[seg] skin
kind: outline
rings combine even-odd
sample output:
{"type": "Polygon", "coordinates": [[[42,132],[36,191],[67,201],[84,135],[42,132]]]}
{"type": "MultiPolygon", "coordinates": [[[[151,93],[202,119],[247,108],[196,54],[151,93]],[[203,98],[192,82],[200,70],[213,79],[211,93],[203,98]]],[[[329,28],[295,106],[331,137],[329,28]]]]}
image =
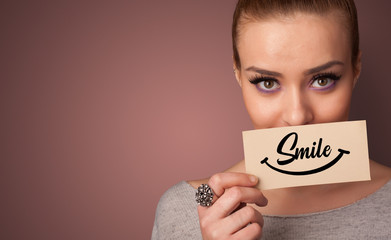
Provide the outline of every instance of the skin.
{"type": "MultiPolygon", "coordinates": [[[[347,32],[342,25],[337,23],[337,19],[330,17],[325,21],[323,17],[312,15],[299,15],[292,18],[249,23],[244,27],[242,35],[239,40],[238,49],[241,59],[242,71],[236,71],[236,77],[241,87],[246,108],[255,128],[258,129],[318,123],[341,121],[348,119],[351,94],[360,70],[354,72],[351,62],[351,56],[347,32]],[[246,70],[253,67],[275,72],[281,75],[276,77],[280,84],[280,90],[272,93],[263,93],[247,80],[257,74],[252,70],[246,70]],[[318,91],[309,87],[312,77],[320,73],[331,72],[342,76],[335,87],[328,91],[318,91]],[[312,74],[307,74],[308,70],[332,61],[342,62],[312,74]],[[329,24],[330,20],[334,24],[329,24]]],[[[361,62],[359,62],[357,68],[361,68],[361,62]]],[[[261,75],[274,77],[265,73],[261,75]]]]}
{"type": "MultiPolygon", "coordinates": [[[[234,66],[236,79],[242,90],[244,102],[255,129],[341,121],[348,120],[351,96],[361,70],[361,53],[356,62],[352,65],[349,35],[337,15],[331,13],[323,16],[299,13],[287,17],[269,19],[247,23],[241,28],[238,44],[238,49],[241,62],[241,70],[234,66]],[[248,80],[257,76],[267,77],[274,79],[255,85],[248,80]],[[316,76],[330,72],[340,77],[335,83],[334,80],[316,76]],[[267,82],[271,88],[264,88],[267,82]]],[[[257,180],[251,182],[252,176],[245,174],[244,160],[222,173],[215,174],[211,178],[188,182],[196,188],[202,183],[208,183],[217,195],[212,206],[207,208],[199,207],[198,211],[201,228],[204,239],[256,239],[262,235],[263,214],[280,215],[288,215],[323,211],[348,205],[376,191],[391,178],[391,169],[370,161],[372,181],[333,184],[299,187],[261,191],[254,188],[257,180]]]]}

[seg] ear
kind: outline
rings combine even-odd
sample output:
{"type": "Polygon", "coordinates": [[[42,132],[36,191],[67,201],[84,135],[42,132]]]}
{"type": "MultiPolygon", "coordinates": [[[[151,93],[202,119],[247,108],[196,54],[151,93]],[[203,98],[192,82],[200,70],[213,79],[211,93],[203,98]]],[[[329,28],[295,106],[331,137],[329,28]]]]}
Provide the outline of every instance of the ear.
{"type": "Polygon", "coordinates": [[[233,58],[234,63],[233,64],[233,71],[236,79],[240,87],[242,87],[242,82],[240,78],[240,71],[236,66],[235,61],[233,58]]]}
{"type": "Polygon", "coordinates": [[[238,69],[234,67],[234,71],[233,69],[235,76],[235,77],[240,87],[242,87],[242,83],[240,77],[240,70],[238,70],[238,69]]]}
{"type": "Polygon", "coordinates": [[[356,62],[354,66],[353,65],[354,69],[354,77],[353,88],[354,88],[357,82],[360,75],[362,66],[362,62],[361,60],[362,54],[361,50],[359,50],[356,62]]]}

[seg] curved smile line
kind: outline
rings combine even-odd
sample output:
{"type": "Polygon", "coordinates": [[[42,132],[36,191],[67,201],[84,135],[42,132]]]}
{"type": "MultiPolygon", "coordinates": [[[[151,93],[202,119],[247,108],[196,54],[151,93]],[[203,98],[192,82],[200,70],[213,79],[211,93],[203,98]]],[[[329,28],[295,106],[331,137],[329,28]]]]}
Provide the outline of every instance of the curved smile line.
{"type": "Polygon", "coordinates": [[[268,160],[268,158],[266,157],[259,163],[264,164],[264,162],[267,166],[274,170],[284,174],[295,175],[307,175],[317,173],[325,170],[329,168],[335,164],[341,159],[344,154],[350,154],[350,151],[342,150],[344,149],[338,149],[339,153],[337,157],[333,160],[327,164],[318,168],[311,170],[299,172],[292,171],[288,171],[277,168],[271,165],[267,162],[268,160]]]}

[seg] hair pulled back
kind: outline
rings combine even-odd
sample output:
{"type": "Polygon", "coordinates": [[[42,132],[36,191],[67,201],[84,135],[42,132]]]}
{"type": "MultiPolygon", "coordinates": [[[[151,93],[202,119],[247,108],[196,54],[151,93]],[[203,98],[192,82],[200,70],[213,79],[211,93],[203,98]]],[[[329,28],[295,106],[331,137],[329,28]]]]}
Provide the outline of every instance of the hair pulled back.
{"type": "Polygon", "coordinates": [[[241,66],[240,59],[237,47],[238,42],[238,38],[240,34],[240,27],[249,22],[259,21],[264,19],[282,16],[287,16],[299,12],[322,15],[325,15],[331,12],[335,12],[340,14],[344,20],[347,30],[349,33],[351,45],[351,58],[353,67],[356,63],[359,51],[359,33],[356,7],[353,0],[238,0],[233,16],[232,31],[233,55],[236,68],[240,70],[241,66]]]}

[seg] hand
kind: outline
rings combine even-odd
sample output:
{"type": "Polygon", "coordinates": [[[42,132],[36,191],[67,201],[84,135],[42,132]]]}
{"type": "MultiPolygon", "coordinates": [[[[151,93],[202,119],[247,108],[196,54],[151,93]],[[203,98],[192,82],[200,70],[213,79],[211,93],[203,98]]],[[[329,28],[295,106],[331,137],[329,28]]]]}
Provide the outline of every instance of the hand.
{"type": "Polygon", "coordinates": [[[254,188],[258,180],[255,176],[250,175],[243,173],[229,173],[219,173],[212,176],[208,183],[217,197],[214,201],[213,205],[209,207],[198,206],[198,211],[201,230],[204,239],[257,239],[261,237],[263,224],[263,218],[261,214],[252,207],[242,203],[254,203],[258,206],[267,206],[267,200],[263,195],[260,190],[254,188]]]}

